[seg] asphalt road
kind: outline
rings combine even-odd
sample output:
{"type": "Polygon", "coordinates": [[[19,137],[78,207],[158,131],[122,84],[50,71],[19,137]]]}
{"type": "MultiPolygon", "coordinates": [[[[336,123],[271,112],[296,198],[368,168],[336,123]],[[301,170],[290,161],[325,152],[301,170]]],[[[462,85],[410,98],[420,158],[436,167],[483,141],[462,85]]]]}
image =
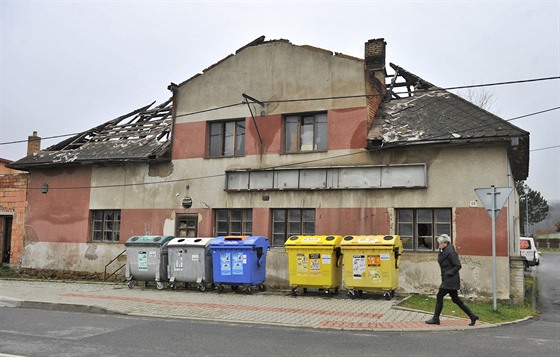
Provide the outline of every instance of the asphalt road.
{"type": "Polygon", "coordinates": [[[540,356],[560,356],[560,254],[544,253],[539,268],[533,268],[538,272],[540,284],[540,298],[542,317],[521,323],[499,327],[458,331],[432,332],[360,332],[314,329],[298,329],[272,326],[217,323],[188,320],[168,320],[109,315],[89,314],[16,308],[0,308],[0,355],[37,356],[204,356],[424,356],[540,356]]]}

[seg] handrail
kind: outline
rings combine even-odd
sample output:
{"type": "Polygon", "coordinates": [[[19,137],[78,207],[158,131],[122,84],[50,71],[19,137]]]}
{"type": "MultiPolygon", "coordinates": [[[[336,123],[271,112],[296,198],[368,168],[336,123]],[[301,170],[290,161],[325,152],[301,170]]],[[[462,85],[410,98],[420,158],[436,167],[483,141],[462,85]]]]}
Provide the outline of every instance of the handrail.
{"type": "Polygon", "coordinates": [[[126,253],[126,248],[108,263],[105,265],[104,274],[104,281],[105,281],[122,269],[126,264],[121,265],[121,266],[108,276],[107,275],[107,270],[108,266],[116,260],[125,253],[126,253]]]}

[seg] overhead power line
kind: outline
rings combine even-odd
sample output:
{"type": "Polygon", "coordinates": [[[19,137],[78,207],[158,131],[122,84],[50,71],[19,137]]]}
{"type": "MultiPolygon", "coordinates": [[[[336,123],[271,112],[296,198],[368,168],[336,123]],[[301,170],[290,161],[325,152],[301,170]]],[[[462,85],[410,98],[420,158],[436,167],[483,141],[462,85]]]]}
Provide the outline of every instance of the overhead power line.
{"type": "MultiPolygon", "coordinates": [[[[460,86],[444,88],[435,88],[426,91],[454,90],[481,87],[516,84],[560,79],[560,76],[556,76],[513,81],[489,83],[484,84],[460,86]]],[[[308,98],[279,100],[271,101],[261,101],[265,104],[310,101],[343,99],[363,98],[374,96],[381,96],[382,94],[369,95],[363,94],[361,95],[342,96],[330,97],[308,98]]],[[[229,108],[237,106],[246,105],[245,101],[242,102],[230,104],[214,108],[210,108],[193,112],[176,115],[176,117],[182,117],[195,115],[229,108]]],[[[560,107],[556,107],[545,110],[510,119],[508,120],[514,120],[542,113],[559,109],[560,107]]],[[[82,132],[75,133],[44,137],[42,139],[46,140],[50,139],[73,136],[81,133],[82,132]]],[[[27,140],[15,140],[17,141],[4,142],[0,142],[0,145],[23,143],[27,142],[27,140]]],[[[408,94],[408,92],[395,92],[395,94],[408,94]]]]}

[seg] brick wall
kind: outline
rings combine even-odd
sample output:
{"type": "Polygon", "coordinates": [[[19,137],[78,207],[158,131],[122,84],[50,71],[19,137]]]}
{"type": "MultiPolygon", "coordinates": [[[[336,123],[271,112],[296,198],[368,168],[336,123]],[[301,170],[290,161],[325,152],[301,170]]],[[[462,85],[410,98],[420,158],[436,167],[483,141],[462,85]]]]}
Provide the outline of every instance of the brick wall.
{"type": "MultiPolygon", "coordinates": [[[[27,202],[27,190],[29,178],[29,174],[25,173],[19,174],[4,174],[0,175],[0,217],[12,216],[11,239],[11,254],[9,264],[19,264],[23,248],[25,228],[25,214],[27,202]]],[[[0,244],[1,251],[3,244],[0,244]]]]}

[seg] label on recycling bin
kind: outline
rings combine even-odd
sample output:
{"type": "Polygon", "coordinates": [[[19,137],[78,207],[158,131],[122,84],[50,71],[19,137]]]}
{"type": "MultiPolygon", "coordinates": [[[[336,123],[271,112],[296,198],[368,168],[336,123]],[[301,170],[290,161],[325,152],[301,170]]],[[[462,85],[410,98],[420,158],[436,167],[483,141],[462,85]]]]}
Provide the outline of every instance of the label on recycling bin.
{"type": "Polygon", "coordinates": [[[198,262],[199,260],[199,255],[197,254],[193,254],[192,257],[192,261],[198,262]]]}
{"type": "Polygon", "coordinates": [[[147,252],[139,252],[138,255],[138,270],[141,271],[147,271],[148,269],[148,261],[147,252]]]}
{"type": "Polygon", "coordinates": [[[308,260],[306,255],[302,253],[298,253],[296,257],[297,269],[297,275],[300,276],[306,276],[308,272],[308,260]]]}
{"type": "Polygon", "coordinates": [[[319,275],[321,272],[321,265],[320,260],[321,254],[309,254],[309,266],[310,274],[315,275],[319,275]]]}
{"type": "Polygon", "coordinates": [[[220,253],[220,267],[221,275],[231,275],[231,269],[232,271],[231,264],[231,257],[230,253],[224,252],[226,253],[220,253]]]}
{"type": "Polygon", "coordinates": [[[331,255],[329,254],[323,254],[322,257],[322,264],[325,265],[330,265],[331,263],[331,255]]]}
{"type": "Polygon", "coordinates": [[[380,260],[388,260],[386,261],[390,260],[390,255],[388,254],[381,254],[380,256],[380,260]]]}
{"type": "Polygon", "coordinates": [[[232,274],[235,275],[243,275],[244,254],[241,253],[243,252],[233,252],[232,255],[232,274]]]}
{"type": "Polygon", "coordinates": [[[365,264],[366,259],[365,255],[354,255],[352,256],[353,268],[353,275],[354,279],[361,279],[363,278],[363,274],[366,270],[366,262],[365,264]]]}

